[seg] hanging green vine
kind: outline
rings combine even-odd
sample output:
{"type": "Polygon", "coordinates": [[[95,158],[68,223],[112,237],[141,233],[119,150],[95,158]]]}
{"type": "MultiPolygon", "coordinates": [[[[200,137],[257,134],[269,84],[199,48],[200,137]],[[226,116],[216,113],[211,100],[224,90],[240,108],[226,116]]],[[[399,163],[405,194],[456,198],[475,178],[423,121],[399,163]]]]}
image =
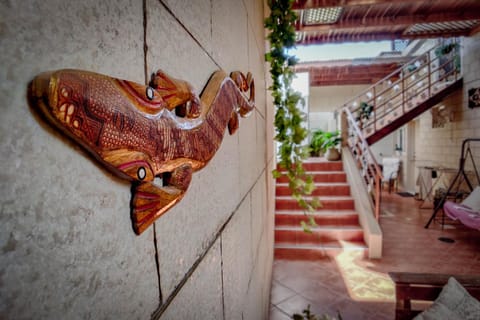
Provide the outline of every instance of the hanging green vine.
{"type": "MultiPolygon", "coordinates": [[[[273,170],[274,179],[286,174],[293,198],[297,200],[300,206],[308,212],[315,210],[320,204],[317,197],[310,201],[305,198],[311,194],[315,187],[312,177],[305,172],[302,163],[309,155],[309,148],[303,144],[308,134],[308,130],[301,125],[305,120],[305,115],[297,105],[305,103],[299,92],[294,91],[291,87],[294,76],[293,66],[297,63],[296,57],[289,55],[288,50],[295,46],[295,30],[294,25],[297,15],[292,9],[293,0],[269,0],[268,4],[271,11],[270,16],[265,19],[265,26],[270,32],[267,38],[270,43],[270,50],[265,57],[266,61],[270,63],[270,72],[272,80],[271,90],[276,110],[274,122],[276,130],[275,140],[279,142],[279,166],[281,170],[273,170]]],[[[308,225],[304,221],[302,224],[308,232],[308,226],[315,226],[314,218],[310,215],[308,225]]]]}

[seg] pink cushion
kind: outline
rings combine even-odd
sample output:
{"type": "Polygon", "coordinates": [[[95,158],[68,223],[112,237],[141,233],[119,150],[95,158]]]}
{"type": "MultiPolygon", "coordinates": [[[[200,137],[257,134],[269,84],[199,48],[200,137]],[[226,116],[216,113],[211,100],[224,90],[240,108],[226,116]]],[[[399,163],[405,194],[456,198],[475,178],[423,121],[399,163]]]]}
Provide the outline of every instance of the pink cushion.
{"type": "Polygon", "coordinates": [[[464,205],[455,203],[454,202],[446,201],[443,208],[445,213],[452,219],[457,220],[457,219],[463,224],[471,228],[480,230],[480,212],[475,211],[469,207],[464,205]]]}

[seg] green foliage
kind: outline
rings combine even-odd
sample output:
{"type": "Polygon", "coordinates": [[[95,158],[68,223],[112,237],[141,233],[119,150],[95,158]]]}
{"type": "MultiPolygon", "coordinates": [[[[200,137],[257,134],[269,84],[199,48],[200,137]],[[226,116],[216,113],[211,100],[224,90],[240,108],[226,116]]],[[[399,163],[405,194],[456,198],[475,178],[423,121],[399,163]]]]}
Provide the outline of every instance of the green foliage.
{"type": "Polygon", "coordinates": [[[342,140],[340,135],[340,131],[338,129],[337,131],[329,132],[325,132],[323,136],[323,140],[322,149],[325,151],[331,148],[336,147],[340,144],[342,140]]]}
{"type": "Polygon", "coordinates": [[[438,57],[442,57],[448,55],[453,52],[457,53],[456,54],[453,60],[454,66],[456,71],[460,73],[460,56],[458,51],[460,47],[461,46],[457,43],[451,43],[443,45],[435,49],[435,55],[438,57]]]}
{"type": "Polygon", "coordinates": [[[446,55],[459,48],[459,44],[457,43],[450,43],[439,47],[436,49],[435,50],[435,55],[438,57],[446,55]]]}
{"type": "Polygon", "coordinates": [[[339,130],[331,132],[321,130],[317,130],[312,133],[310,144],[310,150],[312,154],[318,156],[321,152],[325,152],[330,148],[338,146],[342,141],[339,130]]]}
{"type": "Polygon", "coordinates": [[[317,316],[310,311],[310,305],[308,305],[307,309],[303,310],[302,314],[294,314],[292,317],[293,320],[342,320],[341,314],[337,312],[337,316],[338,318],[331,317],[327,315],[317,316]]]}
{"type": "Polygon", "coordinates": [[[360,107],[357,112],[357,116],[356,120],[358,121],[367,120],[370,118],[372,111],[373,113],[374,106],[372,105],[370,105],[366,102],[361,102],[360,105],[360,107]]]}
{"type": "Polygon", "coordinates": [[[313,132],[312,133],[312,134],[310,142],[310,151],[313,156],[319,156],[322,151],[323,139],[324,131],[322,130],[317,130],[313,132]]]}
{"type": "Polygon", "coordinates": [[[270,63],[270,72],[273,84],[268,89],[272,91],[273,102],[276,110],[274,120],[276,131],[275,140],[279,142],[279,164],[281,171],[273,170],[273,176],[277,178],[283,175],[287,176],[289,181],[289,187],[292,191],[293,196],[302,208],[309,212],[315,209],[315,205],[318,201],[307,201],[305,196],[310,195],[314,188],[313,179],[306,174],[302,164],[303,160],[309,156],[308,146],[302,146],[303,142],[307,136],[308,132],[302,125],[306,117],[297,105],[305,103],[299,92],[294,91],[291,86],[294,75],[293,67],[297,62],[297,58],[288,54],[288,49],[293,48],[295,44],[295,29],[294,24],[297,18],[296,14],[292,9],[293,0],[269,0],[270,16],[265,19],[265,26],[270,32],[267,37],[270,43],[270,50],[265,56],[265,60],[270,63]]]}

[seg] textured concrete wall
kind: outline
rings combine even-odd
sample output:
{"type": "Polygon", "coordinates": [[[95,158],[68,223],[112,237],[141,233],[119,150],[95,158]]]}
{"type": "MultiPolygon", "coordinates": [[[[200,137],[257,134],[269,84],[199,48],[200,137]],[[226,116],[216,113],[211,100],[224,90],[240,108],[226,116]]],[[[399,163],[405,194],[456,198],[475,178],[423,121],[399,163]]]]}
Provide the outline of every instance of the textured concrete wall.
{"type": "Polygon", "coordinates": [[[167,0],[67,1],[7,1],[0,2],[1,115],[0,122],[0,319],[266,319],[268,312],[273,246],[273,185],[270,173],[273,163],[272,133],[271,103],[265,89],[263,2],[252,0],[218,0],[180,1],[167,0]],[[216,69],[252,71],[256,86],[256,108],[249,118],[241,119],[239,132],[231,136],[227,133],[218,152],[208,166],[194,175],[185,198],[139,237],[134,235],[129,217],[130,183],[113,176],[76,145],[43,123],[28,107],[26,93],[28,82],[39,72],[62,68],[78,68],[143,83],[149,74],[161,68],[175,77],[189,81],[200,92],[216,69]]]}
{"type": "MultiPolygon", "coordinates": [[[[416,127],[415,138],[416,143],[415,148],[417,160],[427,160],[431,162],[435,165],[453,168],[458,167],[461,150],[462,141],[467,138],[480,138],[480,108],[468,109],[468,90],[472,88],[480,88],[480,36],[478,36],[463,39],[462,48],[462,66],[464,83],[463,89],[456,92],[445,99],[442,104],[448,108],[453,114],[453,121],[446,123],[443,128],[432,128],[432,112],[426,112],[419,117],[419,122],[416,127]]],[[[477,168],[480,161],[480,148],[475,148],[474,155],[477,160],[477,168]]]]}

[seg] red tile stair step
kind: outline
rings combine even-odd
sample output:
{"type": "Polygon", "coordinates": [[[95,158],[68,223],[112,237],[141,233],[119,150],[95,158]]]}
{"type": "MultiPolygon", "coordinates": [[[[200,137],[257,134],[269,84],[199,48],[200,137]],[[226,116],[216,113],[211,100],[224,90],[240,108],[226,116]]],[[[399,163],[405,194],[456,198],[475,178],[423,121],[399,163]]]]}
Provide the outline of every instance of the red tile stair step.
{"type": "Polygon", "coordinates": [[[308,260],[322,259],[329,256],[335,256],[345,250],[359,250],[368,255],[368,249],[364,241],[363,231],[359,223],[358,214],[355,210],[354,201],[350,194],[350,190],[341,161],[331,162],[319,159],[304,162],[304,167],[313,177],[316,184],[316,189],[313,195],[318,196],[322,204],[312,215],[317,225],[311,228],[312,233],[305,233],[299,223],[308,219],[296,201],[292,198],[286,179],[282,178],[277,179],[276,194],[275,237],[275,259],[308,260]]]}
{"type": "MultiPolygon", "coordinates": [[[[329,194],[337,195],[350,196],[350,186],[345,182],[329,182],[325,183],[315,183],[315,189],[311,196],[331,195],[329,194]]],[[[292,192],[289,188],[287,183],[276,183],[276,196],[291,196],[292,192]]]]}

